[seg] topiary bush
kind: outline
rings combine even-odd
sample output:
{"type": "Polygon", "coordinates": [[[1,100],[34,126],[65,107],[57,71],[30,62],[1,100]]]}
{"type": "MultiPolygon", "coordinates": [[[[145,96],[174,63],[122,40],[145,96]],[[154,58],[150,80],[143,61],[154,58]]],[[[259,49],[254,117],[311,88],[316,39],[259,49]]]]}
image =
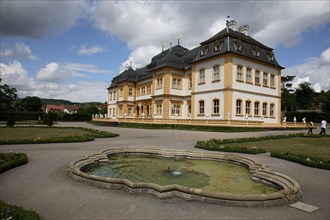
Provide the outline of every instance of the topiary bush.
{"type": "Polygon", "coordinates": [[[15,122],[14,117],[12,113],[10,113],[8,117],[6,125],[9,127],[11,127],[15,126],[16,123],[15,122]]]}
{"type": "Polygon", "coordinates": [[[50,126],[52,126],[54,124],[53,121],[53,116],[49,114],[44,114],[43,119],[43,124],[50,126]]]}

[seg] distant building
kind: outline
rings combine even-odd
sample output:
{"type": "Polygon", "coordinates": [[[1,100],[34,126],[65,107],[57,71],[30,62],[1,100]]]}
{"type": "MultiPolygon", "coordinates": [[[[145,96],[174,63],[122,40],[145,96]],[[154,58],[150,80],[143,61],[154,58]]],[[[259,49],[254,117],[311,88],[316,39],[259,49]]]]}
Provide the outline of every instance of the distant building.
{"type": "Polygon", "coordinates": [[[70,114],[76,113],[77,111],[80,107],[81,106],[75,105],[47,105],[45,111],[47,113],[57,112],[61,112],[65,113],[70,114]]]}
{"type": "Polygon", "coordinates": [[[124,120],[130,120],[147,119],[151,122],[160,123],[169,120],[179,120],[183,123],[190,123],[205,124],[205,123],[234,125],[245,124],[251,126],[281,126],[281,71],[283,67],[276,61],[273,49],[255,40],[248,35],[248,25],[241,26],[236,31],[236,21],[227,21],[227,27],[207,40],[200,43],[198,47],[190,50],[180,45],[179,40],[177,45],[169,48],[154,56],[149,64],[142,68],[134,70],[131,67],[114,77],[108,89],[108,117],[119,121],[124,120]]]}

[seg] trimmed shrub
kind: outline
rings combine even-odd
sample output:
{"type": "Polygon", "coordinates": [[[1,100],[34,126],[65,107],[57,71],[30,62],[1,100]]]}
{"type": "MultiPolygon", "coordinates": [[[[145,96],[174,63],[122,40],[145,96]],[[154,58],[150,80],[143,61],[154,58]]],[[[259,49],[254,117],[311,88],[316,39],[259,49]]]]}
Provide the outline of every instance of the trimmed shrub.
{"type": "Polygon", "coordinates": [[[311,167],[317,168],[330,170],[330,161],[324,161],[317,158],[306,157],[306,156],[298,154],[295,154],[287,152],[283,152],[273,151],[270,156],[278,158],[283,159],[301,164],[311,167]]]}
{"type": "Polygon", "coordinates": [[[53,116],[50,114],[44,114],[43,119],[43,124],[47,125],[48,126],[52,126],[53,124],[53,116]]]}
{"type": "Polygon", "coordinates": [[[28,161],[27,155],[23,153],[0,153],[0,173],[2,173],[13,168],[26,164],[28,161]]]}
{"type": "Polygon", "coordinates": [[[6,124],[8,127],[12,127],[15,126],[15,122],[14,117],[12,113],[10,113],[8,117],[8,119],[6,124]]]}
{"type": "Polygon", "coordinates": [[[10,217],[14,220],[40,220],[40,217],[38,213],[32,210],[28,211],[23,209],[23,208],[13,205],[10,205],[2,201],[0,201],[0,213],[1,219],[10,219],[10,217]],[[8,212],[9,211],[11,212],[8,212]]]}
{"type": "MultiPolygon", "coordinates": [[[[16,121],[33,120],[38,120],[38,117],[43,115],[43,113],[41,112],[12,112],[13,116],[14,117],[16,121]]],[[[0,116],[0,120],[3,121],[7,121],[9,117],[10,113],[11,112],[1,112],[0,116]]]]}

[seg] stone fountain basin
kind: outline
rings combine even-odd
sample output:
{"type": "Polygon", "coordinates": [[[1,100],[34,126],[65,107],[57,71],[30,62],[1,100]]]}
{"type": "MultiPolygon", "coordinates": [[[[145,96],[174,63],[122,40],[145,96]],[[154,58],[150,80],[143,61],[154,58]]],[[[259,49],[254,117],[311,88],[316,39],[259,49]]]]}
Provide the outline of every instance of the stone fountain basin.
{"type": "Polygon", "coordinates": [[[89,156],[70,163],[68,170],[68,176],[77,181],[98,187],[112,189],[119,189],[132,194],[151,194],[162,199],[173,197],[175,196],[187,200],[195,200],[208,203],[241,206],[260,206],[264,207],[290,204],[299,200],[302,196],[302,192],[299,183],[293,179],[285,175],[273,171],[267,166],[259,164],[252,160],[236,154],[213,153],[197,151],[189,151],[169,149],[145,148],[134,148],[122,147],[105,150],[100,153],[89,156]],[[276,187],[280,190],[274,193],[260,194],[236,194],[206,191],[204,190],[186,187],[177,184],[162,186],[152,183],[134,183],[129,180],[91,175],[83,171],[102,162],[107,162],[110,156],[120,154],[135,154],[133,153],[144,154],[150,154],[162,157],[176,157],[205,160],[213,160],[237,164],[244,166],[252,173],[252,180],[276,187]]]}

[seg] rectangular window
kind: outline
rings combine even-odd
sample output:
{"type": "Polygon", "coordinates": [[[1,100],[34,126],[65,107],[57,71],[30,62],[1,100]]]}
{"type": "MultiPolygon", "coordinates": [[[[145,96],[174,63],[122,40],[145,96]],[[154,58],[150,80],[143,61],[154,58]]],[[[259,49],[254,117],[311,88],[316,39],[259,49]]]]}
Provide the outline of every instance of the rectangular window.
{"type": "Polygon", "coordinates": [[[177,88],[177,80],[178,79],[174,78],[172,80],[172,88],[177,88]]]}
{"type": "Polygon", "coordinates": [[[145,87],[142,87],[142,95],[145,95],[145,87]]]}
{"type": "Polygon", "coordinates": [[[130,108],[128,108],[128,115],[131,115],[132,111],[132,109],[130,108]]]}
{"type": "Polygon", "coordinates": [[[237,68],[237,80],[242,81],[243,80],[242,71],[243,67],[240,65],[238,65],[237,68]]]}
{"type": "Polygon", "coordinates": [[[176,104],[172,105],[172,112],[171,110],[172,115],[180,115],[180,105],[174,105],[176,104]]]}
{"type": "Polygon", "coordinates": [[[237,115],[241,115],[242,113],[242,100],[236,100],[236,113],[237,115]]]}
{"type": "Polygon", "coordinates": [[[191,89],[192,85],[192,80],[189,76],[188,89],[191,89]]]}
{"type": "Polygon", "coordinates": [[[177,89],[181,89],[181,79],[175,78],[173,78],[172,81],[172,88],[177,89]]]}
{"type": "Polygon", "coordinates": [[[162,113],[162,104],[157,104],[156,107],[156,114],[157,114],[161,115],[162,113]]]}
{"type": "Polygon", "coordinates": [[[137,94],[135,95],[139,96],[140,94],[140,88],[137,88],[136,92],[137,94]]]}
{"type": "Polygon", "coordinates": [[[130,88],[129,91],[129,96],[132,96],[132,88],[130,88]]]}
{"type": "Polygon", "coordinates": [[[219,114],[219,99],[214,99],[213,102],[213,113],[215,114],[219,114]]]}
{"type": "Polygon", "coordinates": [[[270,87],[275,88],[275,75],[271,74],[273,75],[270,75],[270,87]]]}
{"type": "Polygon", "coordinates": [[[119,106],[119,115],[123,115],[122,114],[123,107],[121,106],[119,106]]]}
{"type": "Polygon", "coordinates": [[[246,71],[246,82],[252,83],[250,82],[252,82],[251,73],[251,68],[247,68],[246,71]]]}
{"type": "Polygon", "coordinates": [[[245,114],[247,115],[251,115],[251,101],[246,101],[245,104],[245,114]]]}
{"type": "Polygon", "coordinates": [[[162,78],[158,78],[157,81],[157,89],[162,89],[162,83],[163,85],[162,81],[162,78]]]}
{"type": "Polygon", "coordinates": [[[115,109],[114,107],[112,113],[113,111],[113,117],[115,117],[115,109]]]}
{"type": "Polygon", "coordinates": [[[274,117],[274,104],[270,104],[270,117],[274,117]]]}
{"type": "Polygon", "coordinates": [[[180,89],[181,89],[181,79],[177,79],[177,88],[180,89]]]}
{"type": "Polygon", "coordinates": [[[124,96],[123,95],[123,89],[121,87],[120,92],[120,97],[124,96]]]}
{"type": "Polygon", "coordinates": [[[112,110],[113,109],[109,108],[109,116],[113,115],[112,114],[112,110]]]}
{"type": "Polygon", "coordinates": [[[268,73],[264,72],[263,75],[263,86],[268,86],[268,73]]]}
{"type": "Polygon", "coordinates": [[[267,115],[267,103],[263,103],[263,108],[262,113],[263,111],[263,116],[266,117],[267,115]]]}
{"type": "Polygon", "coordinates": [[[199,114],[204,114],[204,101],[202,100],[200,101],[199,102],[199,114]]]}
{"type": "Polygon", "coordinates": [[[205,83],[205,70],[204,69],[200,69],[199,72],[199,83],[205,83]]]}
{"type": "Polygon", "coordinates": [[[259,102],[255,102],[254,105],[254,114],[255,116],[259,116],[259,102]]]}
{"type": "Polygon", "coordinates": [[[219,66],[214,66],[213,69],[213,81],[217,81],[220,80],[220,75],[219,66]]]}
{"type": "Polygon", "coordinates": [[[260,72],[261,71],[257,70],[255,72],[255,84],[260,85],[260,72]]]}

